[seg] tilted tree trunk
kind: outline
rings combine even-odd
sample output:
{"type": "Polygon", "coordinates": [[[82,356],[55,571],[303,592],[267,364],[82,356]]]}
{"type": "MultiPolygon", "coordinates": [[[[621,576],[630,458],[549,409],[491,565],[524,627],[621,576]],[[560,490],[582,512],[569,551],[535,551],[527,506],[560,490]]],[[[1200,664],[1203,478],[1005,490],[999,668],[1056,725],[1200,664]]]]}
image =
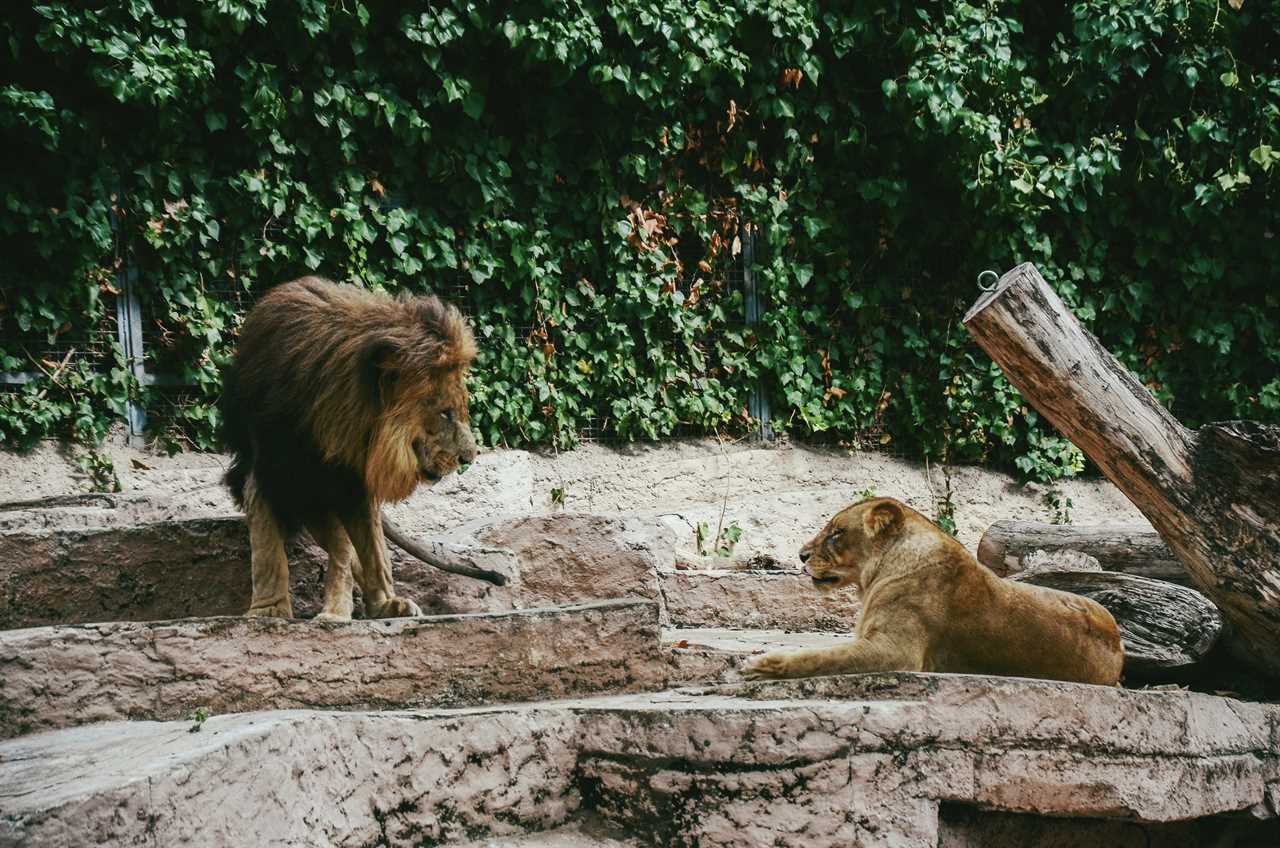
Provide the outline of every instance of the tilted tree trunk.
{"type": "Polygon", "coordinates": [[[1028,521],[1003,520],[993,523],[983,535],[977,549],[977,559],[1003,577],[1023,570],[1023,558],[1037,550],[1053,553],[1059,551],[1077,551],[1095,558],[1104,570],[1190,585],[1190,577],[1187,570],[1173,554],[1158,533],[1148,524],[1085,525],[1060,525],[1028,521]]]}
{"type": "Polygon", "coordinates": [[[1120,629],[1125,651],[1124,673],[1127,679],[1168,679],[1197,665],[1215,645],[1223,629],[1223,619],[1215,605],[1195,589],[1132,575],[1102,571],[1045,571],[1013,577],[1028,583],[1066,591],[1092,598],[1112,613],[1120,629]]]}
{"type": "Polygon", "coordinates": [[[983,294],[964,318],[968,331],[1002,369],[1019,392],[1065,436],[1074,442],[1143,513],[1187,569],[1195,586],[1216,603],[1233,631],[1228,645],[1241,659],[1274,676],[1280,676],[1280,486],[1280,429],[1249,422],[1224,422],[1189,431],[1154,399],[1148,390],[1077,321],[1033,266],[1026,262],[1004,275],[994,290],[983,294]]]}

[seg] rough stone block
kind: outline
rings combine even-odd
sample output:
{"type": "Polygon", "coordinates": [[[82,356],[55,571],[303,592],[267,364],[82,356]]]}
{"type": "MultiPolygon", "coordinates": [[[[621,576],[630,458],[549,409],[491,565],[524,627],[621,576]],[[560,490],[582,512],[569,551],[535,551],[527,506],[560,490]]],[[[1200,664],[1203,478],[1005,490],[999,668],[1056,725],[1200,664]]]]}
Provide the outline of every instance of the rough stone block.
{"type": "Polygon", "coordinates": [[[660,646],[656,605],[646,601],[609,601],[575,606],[507,613],[335,623],[238,618],[62,626],[0,632],[0,736],[113,719],[176,719],[203,705],[216,713],[288,708],[373,709],[491,703],[566,697],[590,693],[662,689],[673,672],[670,657],[660,646]]]}
{"type": "Polygon", "coordinates": [[[688,570],[660,572],[659,583],[670,626],[685,628],[730,628],[734,629],[853,632],[860,607],[856,591],[821,594],[813,588],[812,581],[801,573],[769,570],[688,570]]]}
{"type": "Polygon", "coordinates": [[[323,713],[294,711],[213,717],[195,734],[186,723],[116,722],[30,736],[0,745],[0,848],[146,844],[159,846],[412,845],[461,841],[479,836],[517,835],[561,825],[580,803],[574,785],[573,723],[560,715],[526,711],[440,715],[323,713]]]}

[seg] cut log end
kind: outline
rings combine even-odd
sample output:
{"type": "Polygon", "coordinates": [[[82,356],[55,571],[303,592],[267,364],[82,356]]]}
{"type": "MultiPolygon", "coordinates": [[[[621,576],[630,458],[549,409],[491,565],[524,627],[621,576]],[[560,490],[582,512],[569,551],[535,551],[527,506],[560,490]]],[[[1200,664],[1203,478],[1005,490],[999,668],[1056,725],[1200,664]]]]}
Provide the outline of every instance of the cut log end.
{"type": "Polygon", "coordinates": [[[1029,262],[1024,262],[1004,274],[999,280],[993,289],[983,292],[964,316],[963,322],[967,324],[977,314],[982,311],[997,298],[1001,296],[1005,290],[1023,278],[1029,276],[1028,271],[1034,269],[1034,265],[1029,262]]]}

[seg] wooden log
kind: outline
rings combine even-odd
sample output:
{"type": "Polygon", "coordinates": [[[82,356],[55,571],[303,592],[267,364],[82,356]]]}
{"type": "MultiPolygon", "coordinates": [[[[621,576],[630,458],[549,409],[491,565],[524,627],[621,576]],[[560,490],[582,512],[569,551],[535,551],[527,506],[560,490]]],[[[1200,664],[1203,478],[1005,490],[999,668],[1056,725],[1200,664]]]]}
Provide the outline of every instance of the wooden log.
{"type": "Polygon", "coordinates": [[[1120,629],[1125,651],[1124,673],[1127,680],[1167,679],[1189,670],[1203,660],[1216,643],[1223,629],[1222,614],[1210,600],[1194,589],[1148,578],[1106,571],[1042,571],[1026,575],[1022,582],[1079,594],[1097,601],[1113,615],[1120,629]]]}
{"type": "Polygon", "coordinates": [[[995,289],[982,295],[964,318],[968,331],[1002,369],[1019,392],[1066,437],[1076,444],[1142,512],[1188,570],[1192,583],[1218,606],[1233,632],[1227,644],[1240,659],[1273,676],[1280,676],[1280,495],[1280,428],[1245,422],[1213,423],[1193,432],[1183,427],[1120,362],[1081,326],[1033,266],[1027,262],[1004,275],[995,289]]]}
{"type": "Polygon", "coordinates": [[[1059,551],[1077,551],[1095,558],[1104,570],[1129,574],[1186,585],[1190,584],[1189,574],[1155,530],[1144,524],[1086,525],[1059,525],[1028,521],[1003,520],[993,523],[983,535],[977,549],[977,559],[1002,577],[1022,571],[1024,557],[1037,550],[1053,553],[1059,551]]]}

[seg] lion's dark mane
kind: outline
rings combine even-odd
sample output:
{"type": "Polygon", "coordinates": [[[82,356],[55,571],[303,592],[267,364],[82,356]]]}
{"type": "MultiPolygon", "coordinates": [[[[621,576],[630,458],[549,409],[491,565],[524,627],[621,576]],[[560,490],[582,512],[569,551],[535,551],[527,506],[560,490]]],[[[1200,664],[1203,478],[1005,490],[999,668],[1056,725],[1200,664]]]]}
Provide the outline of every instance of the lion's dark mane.
{"type": "Polygon", "coordinates": [[[232,459],[225,481],[237,503],[244,508],[246,485],[252,473],[258,492],[290,532],[316,517],[350,515],[368,503],[372,493],[365,475],[369,447],[385,400],[379,382],[387,378],[382,366],[387,351],[395,350],[401,361],[397,389],[428,392],[434,371],[472,343],[458,313],[432,296],[402,300],[309,276],[272,289],[252,310],[241,331],[236,355],[223,373],[220,436],[232,459]]]}

